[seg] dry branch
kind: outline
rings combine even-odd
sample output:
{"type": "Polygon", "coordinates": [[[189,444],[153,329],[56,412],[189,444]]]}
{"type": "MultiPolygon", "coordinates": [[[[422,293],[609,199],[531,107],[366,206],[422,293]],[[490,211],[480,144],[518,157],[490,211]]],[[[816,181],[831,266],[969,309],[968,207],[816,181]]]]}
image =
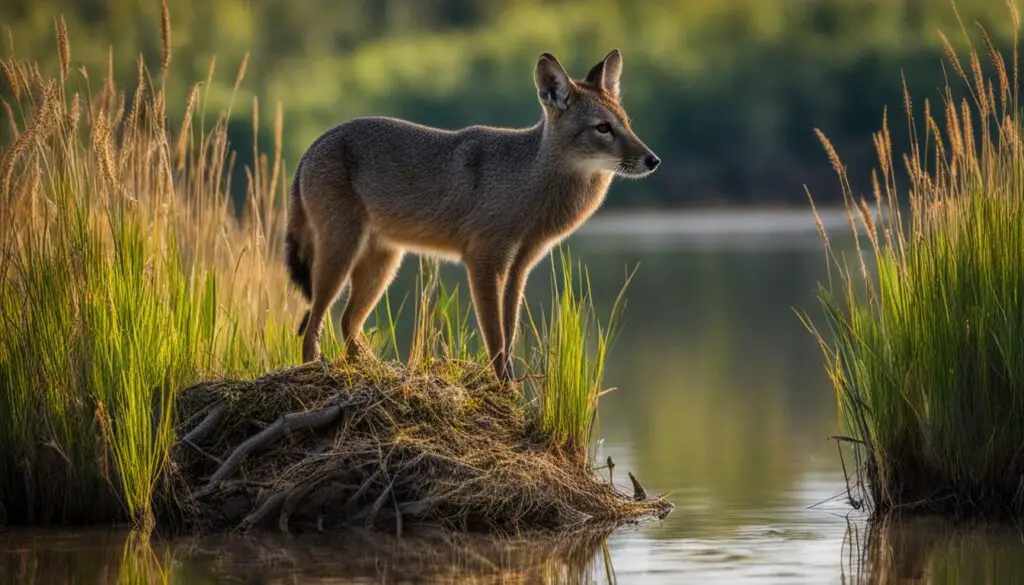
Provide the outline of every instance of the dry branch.
{"type": "Polygon", "coordinates": [[[259,523],[269,514],[281,506],[285,500],[287,495],[285,492],[276,492],[268,497],[258,509],[249,515],[243,520],[242,527],[245,528],[259,523]]]}
{"type": "Polygon", "coordinates": [[[204,438],[212,432],[216,427],[220,419],[227,410],[227,402],[221,401],[212,406],[204,420],[183,437],[179,441],[187,444],[192,443],[196,445],[200,444],[204,438]]]}
{"type": "Polygon", "coordinates": [[[293,412],[282,415],[277,421],[239,445],[210,478],[206,486],[195,492],[195,497],[200,498],[210,494],[216,489],[217,485],[233,473],[238,466],[254,451],[267,448],[271,444],[287,434],[302,430],[319,428],[335,422],[342,415],[342,407],[336,404],[310,412],[293,412]]]}

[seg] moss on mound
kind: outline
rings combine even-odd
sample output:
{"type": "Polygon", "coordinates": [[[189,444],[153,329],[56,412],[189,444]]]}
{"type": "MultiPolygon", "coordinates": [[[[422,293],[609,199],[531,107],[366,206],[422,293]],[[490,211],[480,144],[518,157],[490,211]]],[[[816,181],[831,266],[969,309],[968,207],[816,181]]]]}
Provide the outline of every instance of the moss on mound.
{"type": "Polygon", "coordinates": [[[600,522],[619,522],[669,513],[672,505],[660,497],[651,499],[626,494],[596,476],[585,459],[550,448],[536,430],[535,409],[518,394],[495,383],[485,367],[471,363],[437,362],[421,374],[387,363],[349,365],[314,363],[276,372],[251,381],[222,380],[203,383],[184,390],[177,399],[178,437],[158,508],[165,525],[200,532],[242,529],[258,525],[303,530],[357,525],[399,532],[410,525],[429,524],[457,530],[515,533],[581,528],[600,522]]]}

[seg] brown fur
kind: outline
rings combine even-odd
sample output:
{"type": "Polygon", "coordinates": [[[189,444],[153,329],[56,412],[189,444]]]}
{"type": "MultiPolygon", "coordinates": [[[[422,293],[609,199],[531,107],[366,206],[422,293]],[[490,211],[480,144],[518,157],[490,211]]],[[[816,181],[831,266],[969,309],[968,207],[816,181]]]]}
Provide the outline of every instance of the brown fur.
{"type": "Polygon", "coordinates": [[[406,250],[463,261],[466,266],[478,322],[497,377],[505,379],[511,375],[511,356],[524,286],[531,268],[559,241],[571,233],[600,207],[614,174],[637,177],[649,174],[660,161],[633,133],[619,101],[620,53],[614,50],[582,80],[572,80],[552,55],[544,53],[536,65],[535,82],[544,113],[540,122],[530,128],[514,129],[474,126],[452,132],[386,117],[357,118],[327,131],[311,145],[301,160],[294,181],[287,239],[288,261],[293,279],[310,294],[312,305],[305,327],[302,358],[307,362],[319,356],[319,335],[325,314],[348,280],[351,289],[341,320],[342,337],[353,347],[362,347],[362,325],[391,281],[406,250]]]}

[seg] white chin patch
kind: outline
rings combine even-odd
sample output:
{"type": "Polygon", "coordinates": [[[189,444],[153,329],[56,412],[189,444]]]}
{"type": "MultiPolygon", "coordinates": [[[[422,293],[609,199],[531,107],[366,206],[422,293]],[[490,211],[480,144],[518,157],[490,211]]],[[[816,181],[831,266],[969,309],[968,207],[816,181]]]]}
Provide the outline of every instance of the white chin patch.
{"type": "Polygon", "coordinates": [[[618,165],[616,159],[585,159],[579,163],[580,165],[580,169],[585,173],[589,174],[601,172],[614,172],[618,165]]]}

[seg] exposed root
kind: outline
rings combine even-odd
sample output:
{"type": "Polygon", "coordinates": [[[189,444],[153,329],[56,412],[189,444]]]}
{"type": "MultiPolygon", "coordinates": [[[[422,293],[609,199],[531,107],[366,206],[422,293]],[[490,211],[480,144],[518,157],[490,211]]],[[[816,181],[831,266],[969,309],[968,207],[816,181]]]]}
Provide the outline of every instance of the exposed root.
{"type": "Polygon", "coordinates": [[[230,476],[249,454],[258,449],[265,448],[286,434],[308,429],[316,429],[330,424],[342,415],[341,405],[332,405],[313,412],[293,413],[284,414],[274,423],[250,438],[237,447],[226,461],[214,472],[206,486],[194,492],[194,497],[201,498],[211,494],[223,480],[230,476]]]}
{"type": "Polygon", "coordinates": [[[227,410],[228,404],[222,401],[217,403],[212,406],[204,420],[180,439],[182,443],[198,445],[215,429],[221,418],[227,410]]]}
{"type": "Polygon", "coordinates": [[[278,492],[269,496],[258,509],[249,515],[243,520],[241,528],[246,529],[262,521],[267,515],[281,507],[288,494],[284,492],[278,492]]]}
{"type": "Polygon", "coordinates": [[[218,465],[222,465],[224,460],[211,454],[204,450],[191,440],[185,438],[180,440],[180,443],[185,445],[191,448],[198,453],[217,463],[218,465]]]}
{"type": "Polygon", "coordinates": [[[183,520],[194,531],[244,530],[254,526],[275,526],[283,531],[359,526],[402,534],[409,526],[428,524],[452,529],[514,533],[564,529],[666,514],[672,506],[660,498],[650,499],[635,478],[632,498],[596,477],[584,460],[546,447],[522,398],[491,382],[478,365],[435,363],[426,374],[384,364],[363,368],[315,363],[276,372],[253,381],[218,381],[201,384],[181,392],[178,403],[179,418],[187,427],[205,412],[205,419],[188,432],[178,428],[188,449],[176,449],[167,482],[171,517],[183,520]]]}

